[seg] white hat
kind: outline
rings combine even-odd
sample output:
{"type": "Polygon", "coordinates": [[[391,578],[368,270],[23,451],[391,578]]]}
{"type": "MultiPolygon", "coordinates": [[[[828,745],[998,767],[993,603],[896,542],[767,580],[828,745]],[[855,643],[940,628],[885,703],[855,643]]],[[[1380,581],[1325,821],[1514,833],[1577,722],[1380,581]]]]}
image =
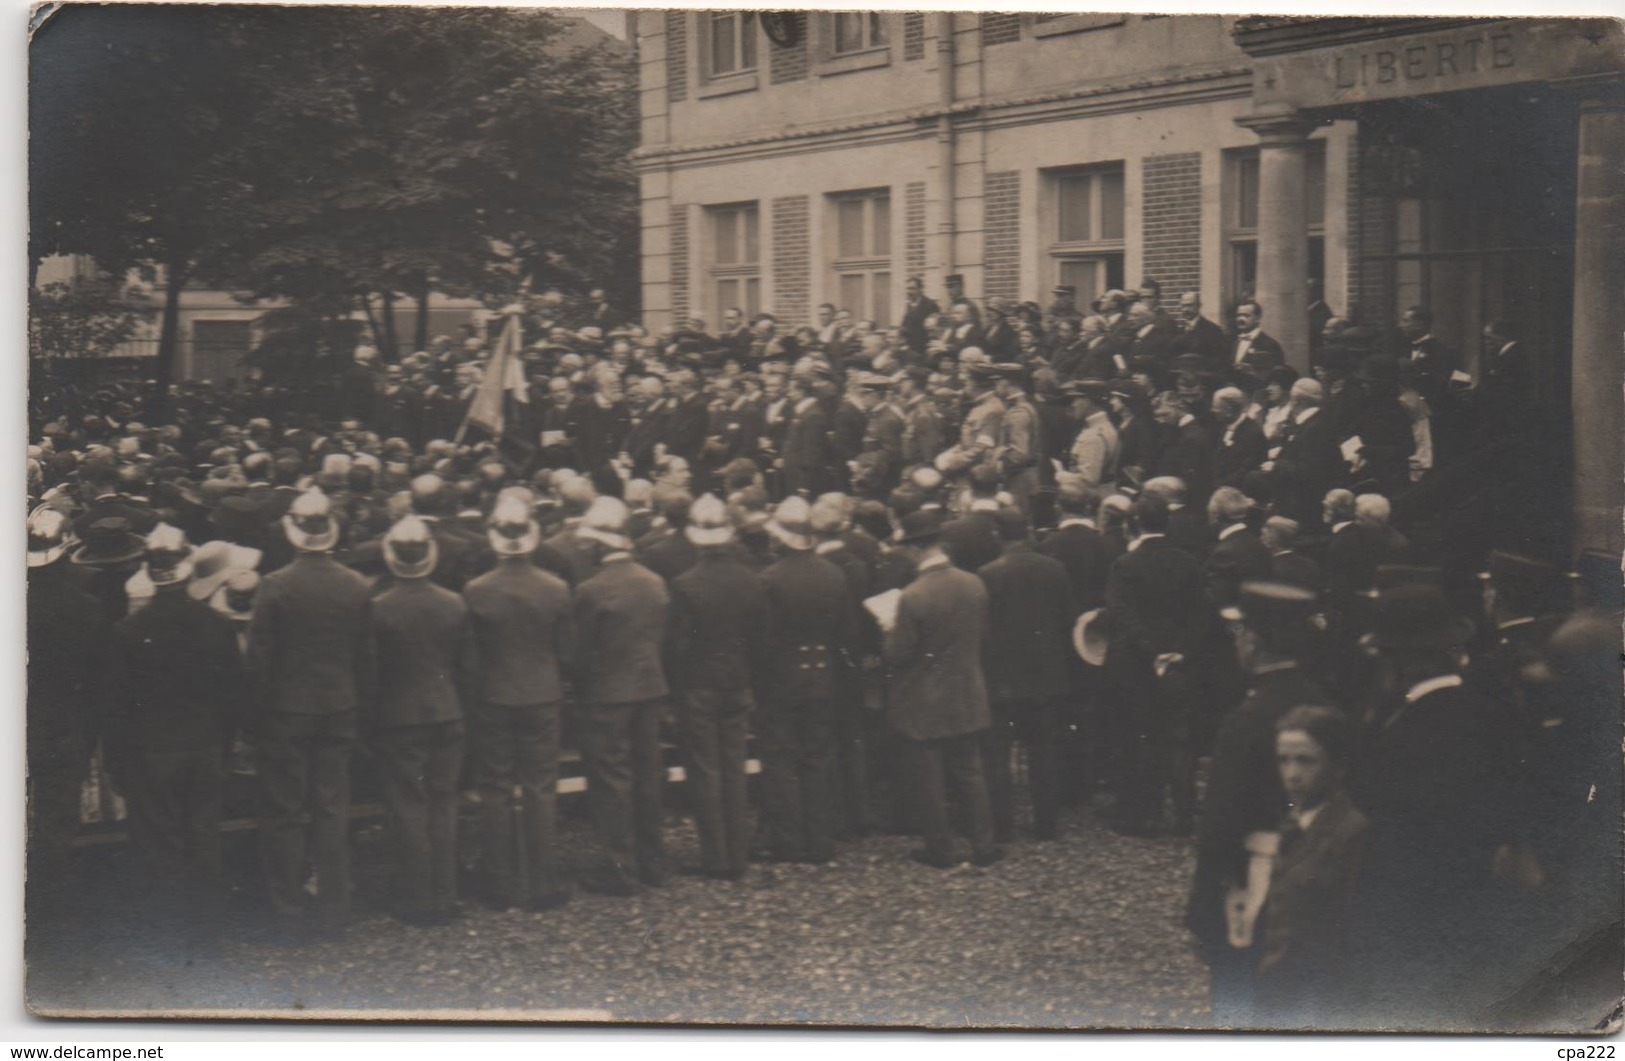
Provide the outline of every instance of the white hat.
{"type": "Polygon", "coordinates": [[[576,529],[576,537],[597,541],[614,549],[623,550],[631,548],[631,541],[623,534],[629,514],[626,504],[614,497],[602,496],[593,500],[576,529]]]}
{"type": "Polygon", "coordinates": [[[27,553],[27,566],[31,568],[46,566],[58,560],[73,542],[72,525],[63,512],[48,505],[41,505],[30,514],[27,523],[28,542],[27,553]]]}
{"type": "Polygon", "coordinates": [[[418,516],[408,515],[394,524],[384,538],[383,549],[388,568],[397,578],[412,579],[425,577],[433,571],[438,558],[437,544],[427,523],[418,516]]]}
{"type": "Polygon", "coordinates": [[[193,557],[194,575],[187,592],[196,600],[207,600],[223,582],[238,572],[251,571],[257,567],[262,555],[260,550],[216,539],[199,546],[193,557]]]}
{"type": "Polygon", "coordinates": [[[498,556],[525,556],[535,551],[541,539],[540,527],[531,517],[529,508],[519,496],[509,495],[499,499],[493,510],[488,523],[487,536],[492,549],[498,556]]]}
{"type": "Polygon", "coordinates": [[[339,535],[339,525],[332,513],[330,498],[318,488],[312,487],[295,499],[282,520],[284,530],[291,544],[297,549],[308,552],[326,552],[336,545],[339,535]]]}
{"type": "Polygon", "coordinates": [[[195,552],[182,530],[166,523],[159,523],[148,535],[145,541],[146,561],[145,569],[153,585],[159,587],[184,582],[191,577],[193,570],[192,558],[195,552]]]}
{"type": "Polygon", "coordinates": [[[724,503],[708,492],[695,501],[691,507],[685,533],[690,542],[697,546],[712,546],[723,545],[733,540],[734,532],[724,503]]]}

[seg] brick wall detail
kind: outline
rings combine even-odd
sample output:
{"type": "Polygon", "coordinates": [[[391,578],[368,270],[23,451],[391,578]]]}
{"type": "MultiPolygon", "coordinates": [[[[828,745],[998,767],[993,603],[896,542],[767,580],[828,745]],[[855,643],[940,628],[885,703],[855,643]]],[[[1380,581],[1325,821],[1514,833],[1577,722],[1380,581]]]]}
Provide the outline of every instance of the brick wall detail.
{"type": "Polygon", "coordinates": [[[803,11],[788,14],[797,21],[797,44],[787,48],[763,40],[770,52],[770,83],[777,84],[805,79],[808,74],[808,38],[807,16],[803,11]]]}
{"type": "Polygon", "coordinates": [[[674,204],[670,206],[670,245],[671,311],[674,322],[685,320],[690,314],[689,237],[688,212],[685,206],[674,204]]]}
{"type": "Polygon", "coordinates": [[[984,296],[1020,297],[1020,171],[987,173],[984,182],[983,202],[984,212],[984,263],[985,267],[984,296]]]}
{"type": "Polygon", "coordinates": [[[801,195],[773,199],[771,205],[772,258],[775,305],[774,311],[786,331],[807,321],[810,293],[809,196],[801,195]]]}
{"type": "Polygon", "coordinates": [[[1182,292],[1200,290],[1201,180],[1201,154],[1193,152],[1144,158],[1142,162],[1142,238],[1144,275],[1160,282],[1165,304],[1172,304],[1182,292]]]}
{"type": "Polygon", "coordinates": [[[686,101],[688,84],[687,69],[688,37],[687,28],[688,12],[683,10],[665,12],[667,96],[670,102],[686,101]]]}
{"type": "Polygon", "coordinates": [[[903,14],[903,56],[905,61],[922,59],[925,54],[925,15],[921,12],[911,12],[903,14]]]}
{"type": "Polygon", "coordinates": [[[1020,14],[983,14],[981,18],[980,28],[981,32],[981,42],[983,47],[1019,40],[1021,35],[1020,14]]]}
{"type": "Polygon", "coordinates": [[[922,275],[926,268],[926,186],[924,182],[913,182],[906,185],[904,190],[905,224],[905,269],[908,276],[922,275]]]}

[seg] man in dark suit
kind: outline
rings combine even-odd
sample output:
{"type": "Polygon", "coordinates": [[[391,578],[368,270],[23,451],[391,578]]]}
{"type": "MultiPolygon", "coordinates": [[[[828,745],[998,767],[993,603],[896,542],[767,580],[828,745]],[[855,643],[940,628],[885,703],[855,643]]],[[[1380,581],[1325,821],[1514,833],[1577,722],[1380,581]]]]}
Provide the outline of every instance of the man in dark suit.
{"type": "Polygon", "coordinates": [[[1184,481],[1176,477],[1160,476],[1147,481],[1143,488],[1145,495],[1158,497],[1166,504],[1168,511],[1168,525],[1166,533],[1169,542],[1182,550],[1200,563],[1205,561],[1213,545],[1213,529],[1207,519],[1206,510],[1187,503],[1188,493],[1184,481]]]}
{"type": "Polygon", "coordinates": [[[1186,400],[1173,392],[1163,392],[1157,396],[1153,409],[1156,419],[1166,433],[1166,442],[1158,459],[1155,472],[1158,477],[1178,478],[1185,484],[1188,504],[1200,509],[1204,507],[1213,487],[1213,447],[1207,431],[1189,408],[1186,400]]]}
{"type": "Polygon", "coordinates": [[[1319,513],[1321,502],[1328,490],[1339,485],[1346,476],[1347,465],[1339,452],[1336,430],[1330,419],[1320,415],[1324,389],[1318,381],[1303,377],[1292,384],[1289,400],[1289,412],[1280,444],[1269,451],[1262,469],[1269,474],[1272,493],[1279,513],[1299,521],[1300,525],[1312,523],[1319,513]]]}
{"type": "Polygon", "coordinates": [[[283,519],[284,530],[298,554],[289,565],[266,576],[260,584],[248,633],[247,667],[260,695],[263,712],[254,728],[267,805],[260,826],[262,861],[274,910],[300,930],[309,927],[324,935],[342,934],[350,900],[348,821],[350,759],[357,735],[357,707],[371,699],[370,587],[364,578],[334,561],[329,554],[340,536],[329,498],[314,489],[296,499],[283,519]],[[307,849],[313,857],[319,881],[312,922],[305,926],[307,849]]]}
{"type": "Polygon", "coordinates": [[[1240,487],[1248,474],[1257,470],[1266,458],[1267,444],[1261,427],[1257,420],[1246,415],[1247,398],[1244,392],[1235,387],[1225,387],[1215,392],[1211,405],[1213,419],[1218,428],[1218,440],[1213,454],[1215,484],[1240,487]]]}
{"type": "Polygon", "coordinates": [[[978,572],[988,592],[991,636],[987,652],[987,679],[993,722],[984,740],[984,758],[997,842],[1009,842],[1015,834],[1010,763],[1012,746],[1018,739],[1027,749],[1035,834],[1042,841],[1057,837],[1059,803],[1057,754],[1059,750],[1061,707],[1071,690],[1069,658],[1071,628],[1077,612],[1069,587],[1068,572],[1060,562],[1036,551],[1031,544],[1026,516],[1012,507],[996,516],[1005,553],[978,572]]]}
{"type": "Polygon", "coordinates": [[[28,770],[26,915],[30,918],[69,913],[66,901],[71,895],[72,845],[79,831],[81,785],[105,704],[110,629],[101,602],[84,590],[66,558],[73,532],[67,516],[51,507],[40,507],[27,520],[27,628],[26,762],[28,770]]]}
{"type": "Polygon", "coordinates": [[[1247,581],[1269,579],[1272,572],[1272,559],[1269,551],[1247,522],[1252,500],[1233,487],[1220,487],[1208,502],[1208,519],[1216,534],[1216,542],[1204,563],[1204,583],[1208,600],[1216,610],[1236,604],[1242,583],[1247,581]]]}
{"type": "Polygon", "coordinates": [[[1285,364],[1285,356],[1279,342],[1262,330],[1263,307],[1255,299],[1240,303],[1236,310],[1235,337],[1228,363],[1231,369],[1245,368],[1260,378],[1267,370],[1285,364]]]}
{"type": "Polygon", "coordinates": [[[791,406],[788,426],[781,453],[785,494],[804,493],[814,495],[822,491],[828,482],[832,458],[829,437],[829,420],[812,389],[814,379],[809,374],[792,377],[789,387],[791,406]]]}
{"type": "Polygon", "coordinates": [[[939,869],[955,866],[948,809],[948,789],[951,784],[968,822],[974,860],[980,865],[991,865],[1003,856],[996,844],[981,757],[980,736],[991,724],[982,655],[989,635],[988,592],[979,578],[954,566],[942,548],[939,514],[923,509],[904,517],[898,541],[919,557],[916,578],[901,594],[894,620],[885,637],[885,659],[892,677],[887,721],[903,740],[907,776],[925,846],[910,857],[939,869]]]}
{"type": "Polygon", "coordinates": [[[1104,602],[1107,571],[1118,554],[1115,546],[1099,532],[1095,519],[1102,496],[1100,491],[1070,476],[1058,482],[1056,500],[1060,524],[1037,544],[1037,552],[1059,561],[1066,570],[1072,603],[1078,613],[1101,607],[1104,602]]]}
{"type": "Polygon", "coordinates": [[[212,934],[221,905],[219,828],[224,777],[222,751],[234,730],[243,674],[234,632],[226,620],[185,592],[192,570],[190,546],[179,529],[161,523],[147,536],[146,569],[155,591],[150,602],[115,625],[108,687],[112,692],[104,742],[110,771],[127,800],[131,851],[138,867],[137,892],[144,916],[157,916],[168,931],[212,934]]]}
{"type": "Polygon", "coordinates": [[[1297,551],[1296,546],[1299,530],[1298,522],[1281,516],[1270,516],[1265,521],[1260,533],[1260,539],[1271,554],[1271,580],[1295,586],[1318,593],[1324,588],[1320,566],[1315,560],[1297,551]]]}
{"type": "Polygon", "coordinates": [[[1488,1002],[1482,975],[1498,963],[1483,960],[1497,923],[1486,915],[1501,848],[1517,815],[1508,798],[1518,793],[1508,749],[1496,739],[1495,706],[1465,683],[1459,671],[1461,652],[1471,634],[1471,623],[1454,612],[1438,586],[1412,583],[1383,590],[1376,603],[1373,639],[1395,678],[1395,693],[1369,707],[1361,764],[1351,794],[1372,822],[1352,933],[1363,944],[1359,967],[1372,972],[1363,994],[1384,1023],[1461,1018],[1488,1002]]]}
{"type": "Polygon", "coordinates": [[[1507,318],[1497,318],[1486,324],[1483,330],[1477,393],[1475,397],[1480,428],[1486,436],[1501,435],[1509,431],[1525,431],[1540,419],[1528,415],[1532,405],[1538,406],[1531,354],[1519,338],[1517,323],[1507,318]]]}
{"type": "Polygon", "coordinates": [[[575,534],[598,562],[598,571],[576,589],[575,616],[579,647],[575,666],[582,750],[589,783],[588,798],[594,830],[604,854],[600,866],[582,882],[591,890],[624,897],[635,893],[638,881],[655,888],[665,884],[665,858],[661,830],[661,792],[665,776],[659,737],[659,720],[669,692],[663,663],[670,595],[662,578],[634,560],[631,543],[624,534],[628,510],[619,499],[600,497],[592,503],[575,534]]]}
{"type": "Polygon", "coordinates": [[[900,331],[909,350],[916,356],[923,356],[930,337],[927,333],[925,323],[927,319],[940,313],[940,307],[936,302],[924,294],[922,277],[912,276],[907,280],[906,291],[905,312],[900,327],[900,331]]]}
{"type": "Polygon", "coordinates": [[[758,714],[757,733],[763,768],[762,840],[756,854],[770,861],[828,862],[833,856],[833,793],[835,762],[834,700],[857,644],[857,604],[842,569],[816,555],[817,538],[811,527],[809,505],[797,496],[781,501],[767,527],[783,551],[782,558],[761,573],[770,611],[768,679],[763,687],[766,699],[758,714]]]}
{"type": "Polygon", "coordinates": [[[1432,333],[1433,317],[1431,310],[1422,306],[1411,306],[1401,314],[1400,330],[1407,345],[1407,352],[1401,359],[1410,363],[1410,373],[1416,389],[1429,404],[1436,414],[1448,404],[1451,392],[1451,375],[1458,367],[1458,356],[1432,333]]]}
{"type": "Polygon", "coordinates": [[[640,563],[670,582],[693,566],[698,556],[695,546],[683,533],[688,521],[692,498],[685,490],[663,484],[654,487],[652,503],[662,522],[634,543],[634,551],[640,563]]]}
{"type": "Polygon", "coordinates": [[[1181,331],[1173,340],[1170,352],[1174,359],[1185,354],[1194,354],[1200,357],[1207,371],[1218,374],[1229,367],[1228,344],[1223,330],[1216,324],[1202,315],[1200,295],[1195,292],[1186,292],[1179,297],[1178,321],[1181,331]]]}
{"type": "Polygon", "coordinates": [[[698,466],[705,442],[710,419],[707,400],[695,371],[683,369],[672,374],[669,381],[675,398],[668,411],[659,438],[664,444],[667,453],[683,457],[691,467],[698,466]]]}
{"type": "Polygon", "coordinates": [[[678,701],[701,855],[700,871],[712,878],[738,880],[746,874],[749,833],[746,766],[749,720],[756,703],[753,688],[764,683],[771,620],[767,593],[757,575],[741,561],[733,545],[735,537],[722,502],[708,494],[695,502],[684,535],[700,551],[696,564],[671,582],[671,683],[678,701]]]}
{"type": "Polygon", "coordinates": [[[1225,718],[1216,735],[1198,835],[1195,876],[1185,921],[1197,939],[1202,959],[1211,969],[1215,1021],[1226,1026],[1250,1026],[1252,976],[1259,948],[1236,948],[1229,944],[1225,910],[1227,894],[1246,885],[1249,856],[1245,842],[1251,833],[1275,831],[1288,804],[1275,766],[1276,722],[1295,706],[1331,703],[1303,666],[1315,595],[1306,589],[1270,582],[1247,582],[1231,615],[1242,624],[1237,650],[1247,677],[1247,691],[1241,703],[1225,718]]]}
{"type": "Polygon", "coordinates": [[[530,561],[540,542],[540,531],[523,500],[512,497],[497,501],[487,536],[498,561],[491,571],[470,581],[464,591],[482,666],[480,694],[469,715],[473,781],[481,796],[482,870],[487,901],[498,908],[548,909],[567,900],[557,836],[556,807],[560,746],[561,671],[573,661],[575,636],[569,584],[530,561]],[[515,821],[514,793],[523,800],[515,821]],[[528,864],[520,865],[515,851],[523,851],[528,864]]]}
{"type": "Polygon", "coordinates": [[[458,780],[465,742],[464,705],[476,701],[480,687],[478,650],[468,606],[461,597],[428,579],[437,561],[438,546],[429,525],[416,516],[406,516],[392,527],[384,539],[384,554],[395,583],[372,602],[370,627],[376,671],[377,702],[365,715],[382,769],[384,798],[398,854],[396,918],[415,925],[444,925],[456,918],[458,780]]]}
{"type": "Polygon", "coordinates": [[[1132,540],[1128,550],[1114,562],[1108,577],[1106,609],[1111,631],[1112,654],[1127,702],[1136,713],[1138,768],[1112,827],[1128,835],[1151,835],[1161,830],[1164,791],[1171,790],[1175,833],[1187,833],[1194,822],[1195,762],[1191,738],[1195,693],[1190,675],[1211,614],[1203,593],[1201,568],[1197,560],[1168,541],[1168,505],[1160,497],[1147,495],[1135,502],[1128,521],[1132,540]]]}

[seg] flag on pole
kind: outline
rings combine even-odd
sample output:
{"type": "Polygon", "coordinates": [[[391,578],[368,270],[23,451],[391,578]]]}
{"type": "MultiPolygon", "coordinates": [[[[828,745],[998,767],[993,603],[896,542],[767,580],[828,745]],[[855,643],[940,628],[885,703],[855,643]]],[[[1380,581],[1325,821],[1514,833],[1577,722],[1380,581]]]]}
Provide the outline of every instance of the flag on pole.
{"type": "Polygon", "coordinates": [[[535,446],[527,434],[529,395],[521,356],[522,336],[519,315],[511,312],[507,317],[495,350],[486,364],[483,379],[467,411],[459,438],[470,426],[482,429],[495,439],[515,445],[527,452],[535,446]]]}

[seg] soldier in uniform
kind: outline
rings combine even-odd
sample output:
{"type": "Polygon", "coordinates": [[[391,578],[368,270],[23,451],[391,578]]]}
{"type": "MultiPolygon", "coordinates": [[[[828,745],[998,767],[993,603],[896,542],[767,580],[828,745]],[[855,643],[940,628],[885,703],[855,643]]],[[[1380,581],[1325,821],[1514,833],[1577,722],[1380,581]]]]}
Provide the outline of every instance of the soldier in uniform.
{"type": "Polygon", "coordinates": [[[616,498],[600,497],[593,502],[575,532],[580,544],[594,556],[598,570],[576,588],[575,614],[579,648],[576,665],[582,751],[589,782],[588,800],[595,833],[603,850],[600,866],[582,882],[591,890],[620,897],[635,894],[638,882],[653,887],[664,886],[666,874],[661,828],[661,789],[665,780],[658,726],[669,692],[663,660],[670,598],[663,578],[635,561],[626,533],[627,507],[616,498]]]}
{"type": "Polygon", "coordinates": [[[1005,408],[999,423],[998,458],[1008,490],[1023,514],[1031,516],[1033,499],[1040,486],[1039,464],[1043,457],[1038,413],[1020,383],[1024,369],[1019,364],[1005,363],[993,366],[998,375],[996,391],[1005,408]]]}
{"type": "Polygon", "coordinates": [[[487,539],[498,560],[493,570],[469,582],[463,593],[472,618],[482,669],[480,694],[470,713],[473,781],[481,796],[482,856],[487,901],[495,907],[553,908],[568,900],[557,837],[556,810],[563,691],[560,672],[571,665],[576,644],[570,588],[560,577],[537,566],[530,559],[540,543],[540,530],[521,496],[510,495],[499,500],[491,516],[487,539]]]}
{"type": "Polygon", "coordinates": [[[817,538],[811,527],[809,505],[793,496],[780,503],[768,527],[785,555],[761,574],[771,615],[767,698],[758,714],[757,733],[763,767],[762,837],[757,847],[758,856],[773,861],[827,862],[834,856],[833,827],[835,756],[835,698],[841,687],[841,676],[857,640],[855,602],[843,570],[816,554],[817,538]]]}
{"type": "Polygon", "coordinates": [[[330,557],[340,532],[328,497],[314,489],[296,499],[283,519],[284,532],[297,552],[292,563],[266,576],[260,587],[248,636],[248,670],[264,698],[255,734],[267,808],[260,827],[263,863],[273,909],[297,930],[312,929],[323,935],[342,935],[350,901],[348,828],[350,759],[357,736],[357,708],[371,697],[370,589],[366,580],[330,557]],[[306,851],[312,854],[319,881],[313,919],[306,921],[306,851]]]}
{"type": "Polygon", "coordinates": [[[751,714],[757,703],[753,690],[762,683],[770,625],[768,597],[760,581],[734,550],[735,535],[722,502],[710,494],[696,500],[683,534],[700,551],[696,564],[671,582],[672,686],[680,705],[680,715],[701,850],[701,873],[717,879],[741,879],[747,870],[749,815],[746,784],[747,739],[751,714]]]}
{"type": "Polygon", "coordinates": [[[972,365],[969,373],[970,405],[965,415],[960,432],[960,449],[970,463],[974,464],[996,449],[1000,443],[1005,406],[997,391],[998,370],[992,365],[978,363],[972,365]]]}
{"type": "Polygon", "coordinates": [[[438,558],[438,544],[429,526],[419,517],[407,516],[391,527],[383,542],[385,559],[396,583],[373,601],[370,623],[376,666],[376,704],[367,719],[383,770],[384,794],[399,857],[396,917],[413,925],[441,925],[455,919],[457,783],[465,741],[464,704],[474,702],[479,688],[478,652],[468,608],[460,596],[430,580],[438,558]]]}
{"type": "Polygon", "coordinates": [[[1071,470],[1077,474],[1085,485],[1096,487],[1115,483],[1121,446],[1117,429],[1112,423],[1108,412],[1109,390],[1105,383],[1094,380],[1077,380],[1064,385],[1063,392],[1073,400],[1073,416],[1082,425],[1072,443],[1070,453],[1071,470]]]}

